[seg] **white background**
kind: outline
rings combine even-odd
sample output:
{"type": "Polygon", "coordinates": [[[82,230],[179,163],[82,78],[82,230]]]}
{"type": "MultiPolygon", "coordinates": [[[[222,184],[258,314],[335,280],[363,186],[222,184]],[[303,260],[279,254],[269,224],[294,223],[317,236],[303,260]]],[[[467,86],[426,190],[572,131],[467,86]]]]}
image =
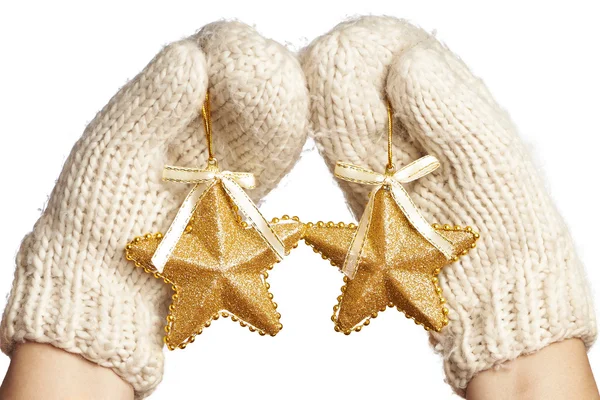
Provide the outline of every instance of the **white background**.
{"type": "MultiPolygon", "coordinates": [[[[3,177],[0,192],[0,307],[11,286],[16,250],[23,235],[31,229],[72,146],[87,123],[121,85],[138,73],[164,44],[189,35],[206,23],[223,18],[236,18],[256,26],[261,33],[297,49],[347,17],[362,14],[386,14],[407,18],[433,31],[484,78],[502,105],[509,109],[544,170],[548,186],[568,222],[596,293],[600,290],[600,269],[598,263],[598,166],[600,86],[598,3],[589,1],[543,2],[349,1],[332,2],[303,0],[298,2],[223,1],[105,2],[2,2],[0,8],[0,168],[3,177]]],[[[227,320],[220,320],[186,350],[168,353],[165,379],[152,399],[238,398],[288,399],[340,397],[348,400],[365,398],[453,398],[450,388],[444,384],[440,359],[430,351],[425,332],[394,310],[384,313],[362,332],[346,337],[334,332],[330,314],[341,284],[341,274],[303,246],[271,273],[270,283],[283,316],[284,329],[275,339],[252,334],[227,320]]],[[[301,162],[261,208],[268,217],[291,212],[306,220],[351,221],[338,188],[310,143],[301,162]]],[[[594,370],[600,374],[600,349],[596,348],[589,353],[594,370]]],[[[0,377],[7,368],[8,357],[0,357],[0,377]]]]}

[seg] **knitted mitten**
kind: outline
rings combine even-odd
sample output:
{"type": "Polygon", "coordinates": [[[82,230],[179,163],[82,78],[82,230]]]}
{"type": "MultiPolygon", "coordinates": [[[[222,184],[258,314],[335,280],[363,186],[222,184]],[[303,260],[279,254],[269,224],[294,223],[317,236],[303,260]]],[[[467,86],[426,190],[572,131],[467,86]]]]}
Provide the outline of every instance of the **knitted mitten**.
{"type": "Polygon", "coordinates": [[[134,236],[148,232],[166,231],[191,186],[160,181],[164,164],[205,167],[207,158],[207,147],[200,113],[208,86],[211,94],[216,155],[223,169],[253,172],[257,178],[257,189],[249,194],[257,200],[271,190],[296,162],[305,141],[308,122],[308,97],[302,72],[297,59],[282,46],[257,34],[252,28],[238,22],[221,22],[207,26],[196,35],[165,47],[137,77],[126,85],[93,120],[71,152],[45,210],[31,233],[25,237],[18,255],[14,282],[0,329],[1,350],[10,355],[16,343],[30,341],[51,344],[113,370],[134,387],[138,399],[147,396],[161,380],[163,368],[162,339],[170,288],[124,259],[124,247],[134,236]]]}
{"type": "MultiPolygon", "coordinates": [[[[595,317],[583,269],[575,253],[571,239],[508,115],[497,105],[487,89],[456,56],[427,33],[401,20],[384,17],[367,17],[344,23],[313,42],[301,55],[310,93],[312,126],[318,147],[331,169],[339,159],[385,172],[387,120],[385,97],[389,98],[396,115],[393,147],[398,168],[426,154],[434,155],[442,162],[440,170],[406,186],[411,196],[428,221],[472,226],[482,234],[478,246],[459,262],[443,269],[439,279],[450,310],[449,324],[440,334],[432,333],[431,341],[443,357],[447,381],[461,395],[470,380],[478,372],[565,339],[578,337],[589,347],[596,336],[595,317]]],[[[352,209],[358,217],[367,201],[368,186],[339,182],[352,209]]]]}

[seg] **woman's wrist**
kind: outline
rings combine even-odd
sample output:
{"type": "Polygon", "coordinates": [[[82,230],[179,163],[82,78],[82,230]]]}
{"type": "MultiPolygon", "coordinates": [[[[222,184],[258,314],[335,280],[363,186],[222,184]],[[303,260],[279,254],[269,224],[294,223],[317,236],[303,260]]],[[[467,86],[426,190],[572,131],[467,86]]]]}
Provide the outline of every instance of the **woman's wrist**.
{"type": "Polygon", "coordinates": [[[108,368],[101,367],[86,360],[80,356],[58,349],[50,345],[34,343],[25,343],[16,347],[11,357],[11,364],[0,389],[0,400],[17,399],[36,399],[42,397],[47,400],[58,400],[68,398],[73,398],[94,400],[98,399],[132,400],[134,396],[133,388],[108,368]]]}
{"type": "Polygon", "coordinates": [[[467,400],[499,400],[510,399],[514,400],[525,399],[531,400],[546,399],[560,400],[575,399],[600,399],[583,342],[578,339],[571,339],[560,342],[554,343],[534,354],[520,357],[514,361],[508,362],[496,368],[490,369],[479,374],[472,379],[467,388],[467,400]]]}

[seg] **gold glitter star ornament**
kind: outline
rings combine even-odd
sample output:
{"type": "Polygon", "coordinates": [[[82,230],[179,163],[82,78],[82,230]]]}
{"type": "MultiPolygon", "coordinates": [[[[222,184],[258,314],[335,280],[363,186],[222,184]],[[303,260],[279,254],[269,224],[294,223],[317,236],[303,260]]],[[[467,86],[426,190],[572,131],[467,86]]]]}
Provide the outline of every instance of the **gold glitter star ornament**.
{"type": "MultiPolygon", "coordinates": [[[[432,245],[413,227],[392,198],[390,191],[382,188],[371,194],[373,201],[373,212],[368,231],[365,235],[360,258],[353,277],[345,276],[342,291],[334,308],[333,320],[337,331],[347,333],[359,331],[381,312],[390,307],[396,307],[426,329],[440,331],[447,322],[448,309],[444,305],[442,291],[437,282],[437,276],[443,267],[453,262],[473,248],[479,235],[468,227],[433,224],[432,228],[451,243],[454,255],[449,259],[432,245]]],[[[305,242],[335,266],[343,268],[358,229],[354,224],[306,223],[305,242]]]]}
{"type": "Polygon", "coordinates": [[[421,214],[402,185],[423,177],[439,167],[439,161],[433,156],[423,157],[397,171],[392,163],[391,144],[391,110],[388,105],[388,114],[390,119],[388,134],[388,165],[384,174],[339,161],[335,170],[336,177],[351,182],[375,186],[358,226],[332,223],[307,224],[304,240],[333,265],[340,267],[346,276],[332,319],[335,323],[335,329],[348,334],[353,331],[359,331],[382,311],[389,307],[396,307],[427,330],[439,331],[448,323],[447,312],[437,276],[443,266],[455,261],[474,247],[479,235],[469,227],[429,224],[421,214]]]}
{"type": "MultiPolygon", "coordinates": [[[[195,184],[184,201],[166,234],[150,234],[136,238],[126,246],[126,258],[171,286],[174,293],[167,318],[165,342],[169,349],[184,348],[214,320],[221,316],[228,317],[253,331],[274,336],[282,327],[279,321],[280,316],[267,282],[268,272],[291,248],[296,247],[304,232],[304,225],[295,217],[284,216],[281,220],[275,219],[269,225],[242,188],[254,187],[254,177],[248,173],[220,171],[212,154],[210,126],[205,125],[209,146],[209,161],[206,169],[171,167],[165,167],[163,180],[195,184]]],[[[208,113],[202,109],[206,122],[208,113]]]]}

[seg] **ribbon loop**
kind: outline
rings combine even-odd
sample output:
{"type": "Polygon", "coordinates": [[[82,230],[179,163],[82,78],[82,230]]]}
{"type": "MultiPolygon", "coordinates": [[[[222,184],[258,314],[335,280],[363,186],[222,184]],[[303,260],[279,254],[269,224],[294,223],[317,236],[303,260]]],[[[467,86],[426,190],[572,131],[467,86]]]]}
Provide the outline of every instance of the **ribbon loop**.
{"type": "Polygon", "coordinates": [[[405,166],[393,175],[394,179],[401,183],[408,183],[414,181],[423,177],[436,170],[440,165],[439,161],[433,156],[428,155],[423,157],[422,157],[405,166]]]}
{"type": "Polygon", "coordinates": [[[212,185],[220,181],[233,201],[251,224],[274,252],[280,260],[285,256],[285,247],[256,206],[244,191],[255,187],[255,178],[252,173],[242,172],[221,171],[214,165],[210,165],[207,169],[177,167],[173,166],[165,166],[163,173],[163,180],[172,182],[191,183],[196,184],[185,199],[172,223],[159,245],[152,258],[152,262],[157,271],[162,272],[174,249],[181,236],[187,227],[201,197],[212,185]]]}
{"type": "Polygon", "coordinates": [[[334,175],[339,178],[351,182],[369,185],[379,185],[383,183],[386,177],[385,175],[370,170],[353,164],[338,161],[334,171],[334,175]]]}
{"type": "Polygon", "coordinates": [[[437,169],[441,165],[435,157],[427,155],[405,166],[394,174],[381,174],[359,166],[342,162],[338,162],[335,169],[335,176],[346,181],[363,184],[376,186],[372,192],[346,258],[342,270],[351,280],[356,273],[370,223],[373,209],[374,194],[384,185],[389,186],[393,199],[411,224],[419,233],[448,259],[453,257],[454,250],[451,243],[434,229],[424,218],[402,185],[402,183],[408,183],[423,177],[437,169]]]}

